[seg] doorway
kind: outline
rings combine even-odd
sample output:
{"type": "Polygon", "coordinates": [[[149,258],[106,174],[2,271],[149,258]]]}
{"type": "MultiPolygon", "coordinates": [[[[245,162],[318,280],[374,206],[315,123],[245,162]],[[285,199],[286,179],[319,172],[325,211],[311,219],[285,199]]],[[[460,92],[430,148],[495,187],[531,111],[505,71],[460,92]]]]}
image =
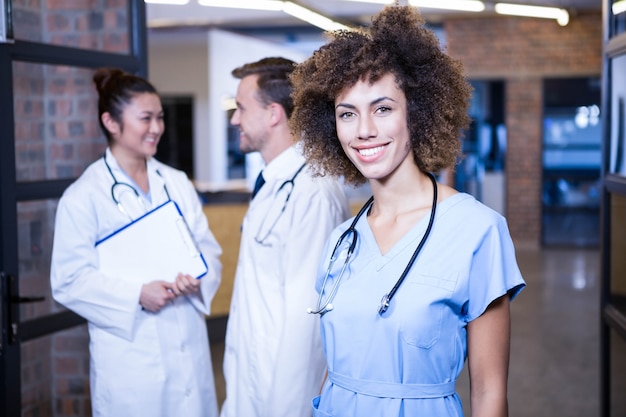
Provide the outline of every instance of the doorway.
{"type": "Polygon", "coordinates": [[[544,80],[543,161],[542,202],[542,245],[550,246],[598,247],[600,238],[600,195],[601,181],[600,177],[602,128],[600,107],[601,93],[600,77],[584,77],[582,78],[548,79],[544,80]]]}
{"type": "Polygon", "coordinates": [[[455,173],[455,186],[459,191],[471,194],[477,199],[498,212],[504,215],[505,211],[505,163],[507,140],[505,122],[505,97],[504,80],[474,80],[470,82],[474,89],[469,111],[472,122],[463,139],[463,155],[455,173]]]}
{"type": "Polygon", "coordinates": [[[165,130],[160,140],[157,152],[155,157],[161,162],[185,172],[189,178],[193,178],[194,171],[193,158],[193,96],[162,96],[161,100],[164,113],[164,118],[165,130]]]}

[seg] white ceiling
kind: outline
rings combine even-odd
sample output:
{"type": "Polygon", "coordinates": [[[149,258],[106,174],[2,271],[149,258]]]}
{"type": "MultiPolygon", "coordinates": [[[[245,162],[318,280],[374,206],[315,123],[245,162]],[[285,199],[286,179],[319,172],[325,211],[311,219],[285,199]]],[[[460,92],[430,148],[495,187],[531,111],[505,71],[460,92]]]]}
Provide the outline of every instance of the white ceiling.
{"type": "MultiPolygon", "coordinates": [[[[148,3],[147,8],[148,25],[152,28],[163,27],[207,26],[227,28],[232,27],[268,27],[302,25],[301,21],[282,12],[258,11],[231,8],[207,7],[199,5],[196,0],[189,0],[187,5],[167,5],[148,3]]],[[[326,16],[346,23],[360,25],[367,25],[370,21],[371,16],[381,10],[384,5],[357,1],[335,0],[295,0],[295,2],[320,12],[326,16]]],[[[579,11],[592,10],[601,11],[603,0],[501,0],[506,2],[558,7],[567,9],[572,15],[579,11]]],[[[422,8],[421,12],[428,21],[435,22],[440,21],[444,16],[448,16],[452,13],[458,14],[460,12],[445,12],[441,10],[422,8]]],[[[493,2],[486,1],[486,11],[481,13],[493,13],[493,2]]],[[[405,0],[399,3],[406,4],[405,0]]]]}

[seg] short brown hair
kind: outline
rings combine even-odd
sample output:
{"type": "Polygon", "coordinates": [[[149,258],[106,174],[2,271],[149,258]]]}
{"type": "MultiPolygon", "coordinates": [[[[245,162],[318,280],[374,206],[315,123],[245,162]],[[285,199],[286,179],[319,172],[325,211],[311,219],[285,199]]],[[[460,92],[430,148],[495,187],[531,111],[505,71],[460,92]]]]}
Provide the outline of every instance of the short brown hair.
{"type": "Polygon", "coordinates": [[[413,6],[388,6],[372,18],[370,30],[341,30],[329,33],[330,41],[315,52],[308,60],[297,66],[291,76],[295,109],[290,124],[295,136],[303,142],[303,150],[307,160],[318,175],[329,174],[336,177],[343,177],[348,184],[361,184],[366,180],[346,156],[337,137],[334,107],[334,100],[341,92],[362,80],[374,83],[386,74],[393,74],[398,86],[405,94],[407,101],[407,122],[416,165],[424,172],[435,172],[455,165],[461,152],[461,138],[470,121],[467,112],[472,89],[464,77],[461,64],[444,53],[435,34],[425,27],[425,21],[413,6]]]}
{"type": "Polygon", "coordinates": [[[249,63],[237,68],[232,71],[232,75],[236,78],[241,79],[250,75],[258,75],[257,86],[258,86],[259,98],[263,104],[278,103],[283,107],[288,119],[293,111],[293,101],[291,97],[291,85],[289,79],[291,73],[295,67],[296,63],[288,59],[280,57],[268,57],[255,62],[249,63]]]}

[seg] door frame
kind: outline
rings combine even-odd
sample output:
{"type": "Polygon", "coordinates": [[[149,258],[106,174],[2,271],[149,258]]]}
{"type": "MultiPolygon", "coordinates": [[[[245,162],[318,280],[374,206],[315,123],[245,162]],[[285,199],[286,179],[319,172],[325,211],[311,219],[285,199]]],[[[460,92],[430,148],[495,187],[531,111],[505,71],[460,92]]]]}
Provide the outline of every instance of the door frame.
{"type": "Polygon", "coordinates": [[[18,220],[17,203],[42,199],[58,199],[74,179],[17,182],[16,171],[14,104],[13,89],[13,61],[89,68],[108,67],[118,67],[132,73],[147,77],[147,40],[146,7],[143,0],[128,0],[128,24],[129,50],[127,55],[12,39],[13,23],[11,13],[13,0],[0,0],[4,4],[0,9],[0,30],[4,31],[0,36],[0,121],[0,223],[0,382],[0,416],[21,416],[21,343],[48,335],[85,323],[83,318],[69,311],[65,311],[42,316],[28,321],[21,321],[19,315],[19,303],[38,301],[37,294],[22,295],[19,288],[18,241],[18,220]]]}

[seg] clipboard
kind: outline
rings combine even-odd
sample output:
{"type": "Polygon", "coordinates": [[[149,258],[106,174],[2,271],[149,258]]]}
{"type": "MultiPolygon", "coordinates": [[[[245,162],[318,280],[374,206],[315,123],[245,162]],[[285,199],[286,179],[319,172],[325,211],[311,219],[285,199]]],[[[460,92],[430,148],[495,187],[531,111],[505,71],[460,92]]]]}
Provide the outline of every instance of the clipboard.
{"type": "Polygon", "coordinates": [[[201,279],[208,271],[208,266],[194,239],[179,207],[173,200],[169,201],[159,206],[100,240],[95,245],[99,259],[99,271],[105,275],[141,281],[145,283],[156,280],[173,281],[178,273],[184,273],[201,279]]]}

